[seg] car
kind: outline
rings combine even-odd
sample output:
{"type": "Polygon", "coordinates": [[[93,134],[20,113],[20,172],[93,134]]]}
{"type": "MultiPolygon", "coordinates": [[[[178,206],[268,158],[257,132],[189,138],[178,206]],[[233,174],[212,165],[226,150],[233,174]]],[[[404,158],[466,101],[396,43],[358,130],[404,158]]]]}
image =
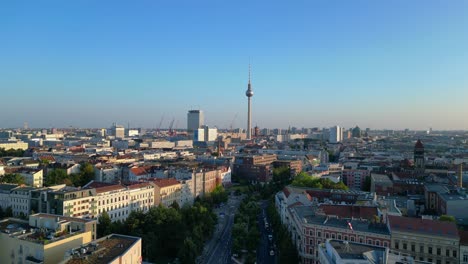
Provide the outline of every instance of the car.
{"type": "Polygon", "coordinates": [[[274,256],[275,254],[274,250],[270,250],[270,256],[274,256]]]}

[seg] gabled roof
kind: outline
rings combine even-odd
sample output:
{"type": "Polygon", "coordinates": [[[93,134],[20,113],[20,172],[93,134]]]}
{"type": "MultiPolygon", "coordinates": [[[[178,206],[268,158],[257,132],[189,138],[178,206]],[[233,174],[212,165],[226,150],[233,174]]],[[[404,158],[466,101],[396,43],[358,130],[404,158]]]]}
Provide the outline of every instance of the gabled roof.
{"type": "Polygon", "coordinates": [[[455,223],[433,220],[424,219],[420,218],[415,218],[396,216],[389,215],[388,218],[389,224],[392,232],[395,231],[399,231],[411,233],[417,233],[425,235],[437,236],[442,237],[457,238],[459,237],[457,227],[455,223]]]}
{"type": "Polygon", "coordinates": [[[341,218],[353,218],[372,219],[374,215],[379,215],[377,207],[370,206],[348,205],[339,205],[323,204],[319,206],[323,211],[325,215],[333,215],[337,216],[341,218]]]}
{"type": "Polygon", "coordinates": [[[153,178],[154,179],[150,179],[154,184],[161,188],[162,188],[175,185],[179,185],[181,183],[174,178],[163,179],[159,179],[153,178]]]}
{"type": "Polygon", "coordinates": [[[130,169],[133,174],[137,176],[140,176],[149,174],[150,172],[151,167],[147,166],[143,167],[135,167],[130,169]]]}

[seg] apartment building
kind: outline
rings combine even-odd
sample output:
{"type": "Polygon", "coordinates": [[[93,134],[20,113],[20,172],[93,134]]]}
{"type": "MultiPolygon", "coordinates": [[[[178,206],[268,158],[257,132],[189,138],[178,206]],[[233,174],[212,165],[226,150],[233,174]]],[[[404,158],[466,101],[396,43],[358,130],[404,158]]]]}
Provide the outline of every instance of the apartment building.
{"type": "Polygon", "coordinates": [[[89,243],[96,238],[96,220],[91,220],[67,217],[58,215],[42,214],[29,215],[29,221],[22,220],[11,218],[0,221],[0,255],[2,258],[2,263],[38,263],[53,264],[58,263],[63,260],[63,253],[70,249],[78,247],[85,243],[89,243]]]}
{"type": "Polygon", "coordinates": [[[412,256],[417,260],[440,264],[454,264],[459,263],[459,243],[460,239],[457,228],[455,223],[431,220],[388,215],[388,227],[392,234],[391,239],[391,249],[403,252],[412,256]]]}
{"type": "Polygon", "coordinates": [[[27,216],[30,214],[30,191],[34,189],[33,187],[18,187],[10,190],[10,202],[9,206],[11,206],[13,214],[14,217],[27,216]]]}
{"type": "Polygon", "coordinates": [[[64,260],[58,264],[79,264],[83,263],[104,264],[125,264],[142,263],[142,239],[138,237],[127,236],[118,234],[112,234],[107,236],[106,236],[87,244],[81,246],[67,251],[66,250],[64,260]]]}
{"type": "Polygon", "coordinates": [[[155,195],[154,193],[155,200],[155,205],[157,206],[161,204],[167,207],[171,206],[175,201],[182,207],[181,196],[182,188],[182,184],[174,178],[167,179],[152,179],[151,182],[155,187],[155,195]]]}
{"type": "Polygon", "coordinates": [[[370,222],[370,221],[351,218],[342,218],[326,215],[318,212],[316,208],[309,206],[296,206],[289,208],[289,229],[291,232],[293,240],[298,250],[302,263],[308,264],[313,263],[319,263],[319,258],[318,251],[319,245],[329,239],[334,239],[360,243],[362,244],[387,247],[389,246],[391,241],[390,232],[386,224],[370,222]]]}

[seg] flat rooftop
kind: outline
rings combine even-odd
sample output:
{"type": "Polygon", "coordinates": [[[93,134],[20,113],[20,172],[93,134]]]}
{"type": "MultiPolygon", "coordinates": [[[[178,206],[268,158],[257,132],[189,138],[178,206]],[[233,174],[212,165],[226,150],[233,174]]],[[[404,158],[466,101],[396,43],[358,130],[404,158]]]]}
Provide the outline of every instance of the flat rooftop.
{"type": "Polygon", "coordinates": [[[367,245],[358,243],[353,243],[347,242],[340,240],[330,240],[329,242],[333,247],[342,259],[360,259],[364,260],[365,258],[364,253],[373,251],[373,253],[377,253],[378,256],[383,256],[385,252],[385,248],[367,245]]]}
{"type": "Polygon", "coordinates": [[[64,264],[104,264],[112,262],[116,258],[123,254],[137,242],[142,239],[138,237],[133,237],[113,234],[106,237],[100,239],[76,249],[72,250],[70,258],[68,261],[64,262],[64,264]]]}

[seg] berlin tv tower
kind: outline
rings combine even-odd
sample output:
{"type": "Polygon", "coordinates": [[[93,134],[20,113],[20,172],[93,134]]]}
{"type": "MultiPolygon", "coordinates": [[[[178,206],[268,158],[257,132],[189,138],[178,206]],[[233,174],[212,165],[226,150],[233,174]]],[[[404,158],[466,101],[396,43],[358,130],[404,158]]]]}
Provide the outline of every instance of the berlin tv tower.
{"type": "Polygon", "coordinates": [[[248,97],[248,109],[247,128],[247,140],[251,140],[251,130],[252,132],[251,125],[251,98],[253,95],[254,94],[251,88],[250,63],[249,66],[249,75],[248,84],[248,88],[246,92],[246,96],[248,97]]]}

